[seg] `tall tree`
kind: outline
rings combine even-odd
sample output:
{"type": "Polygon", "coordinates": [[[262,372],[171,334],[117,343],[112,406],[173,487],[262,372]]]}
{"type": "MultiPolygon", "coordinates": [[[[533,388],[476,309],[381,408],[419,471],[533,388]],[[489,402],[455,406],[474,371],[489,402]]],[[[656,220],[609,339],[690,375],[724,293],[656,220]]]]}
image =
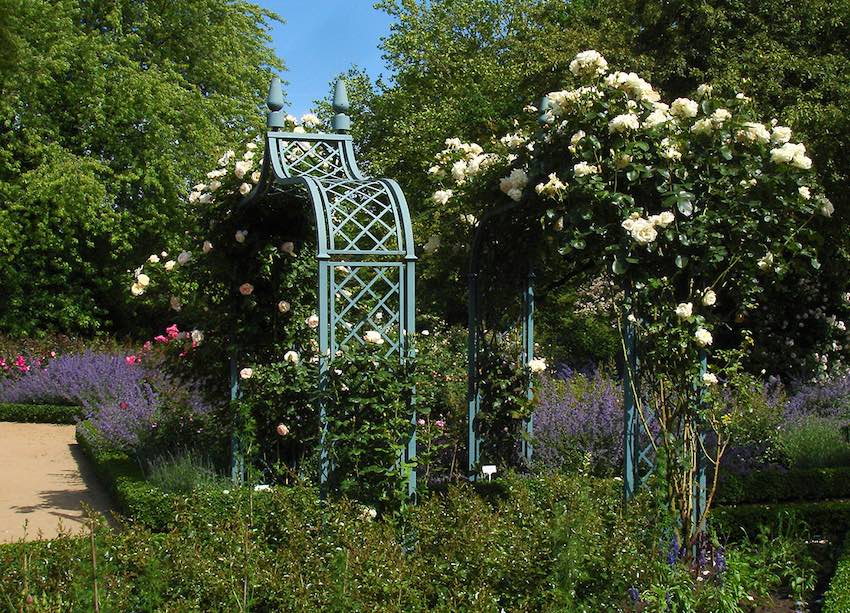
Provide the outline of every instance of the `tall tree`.
{"type": "Polygon", "coordinates": [[[190,2],[115,0],[1,0],[0,43],[15,54],[1,54],[10,61],[0,64],[0,287],[0,331],[13,334],[35,334],[50,330],[71,333],[130,332],[139,315],[127,304],[128,266],[174,243],[182,225],[190,179],[209,166],[211,157],[225,145],[241,142],[259,126],[258,104],[263,100],[270,70],[284,68],[269,46],[268,25],[277,16],[243,0],[198,0],[190,2]]]}

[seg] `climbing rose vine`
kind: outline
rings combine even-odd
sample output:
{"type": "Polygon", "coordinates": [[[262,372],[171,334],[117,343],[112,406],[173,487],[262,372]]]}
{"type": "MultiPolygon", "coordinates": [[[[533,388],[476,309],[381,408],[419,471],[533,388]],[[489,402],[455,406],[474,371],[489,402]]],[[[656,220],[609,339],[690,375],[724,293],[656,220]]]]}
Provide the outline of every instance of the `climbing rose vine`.
{"type": "MultiPolygon", "coordinates": [[[[700,433],[713,431],[707,451],[709,468],[720,461],[735,416],[727,413],[718,393],[726,374],[738,368],[753,344],[747,325],[766,285],[780,283],[793,266],[819,267],[817,224],[834,212],[816,178],[804,144],[796,142],[791,128],[755,118],[750,99],[741,92],[727,99],[716,95],[709,84],[700,86],[693,96],[665,102],[651,84],[636,74],[610,70],[606,59],[593,50],[580,53],[570,65],[572,83],[545,96],[541,108],[525,107],[531,113],[515,121],[515,131],[485,146],[449,138],[429,173],[437,185],[433,200],[444,208],[440,215],[447,236],[458,219],[474,222],[490,207],[514,203],[548,230],[548,239],[568,263],[595,268],[598,275],[621,289],[623,298],[616,301],[617,319],[637,332],[641,372],[632,374],[644,432],[657,432],[652,443],[664,469],[673,525],[693,539],[704,517],[692,518],[691,485],[702,449],[700,433]]],[[[708,505],[715,489],[709,481],[708,505]]]]}

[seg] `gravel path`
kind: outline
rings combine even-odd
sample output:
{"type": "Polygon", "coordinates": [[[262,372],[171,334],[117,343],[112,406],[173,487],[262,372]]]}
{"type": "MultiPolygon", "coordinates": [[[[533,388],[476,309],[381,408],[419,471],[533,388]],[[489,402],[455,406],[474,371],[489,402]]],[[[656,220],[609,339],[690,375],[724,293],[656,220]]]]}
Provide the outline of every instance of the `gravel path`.
{"type": "Polygon", "coordinates": [[[108,495],[97,480],[90,465],[75,440],[75,427],[70,425],[32,424],[0,422],[0,542],[9,542],[21,539],[34,540],[41,536],[48,539],[57,536],[60,522],[65,531],[79,532],[84,522],[84,515],[81,506],[84,502],[100,513],[107,513],[110,507],[108,495]]]}

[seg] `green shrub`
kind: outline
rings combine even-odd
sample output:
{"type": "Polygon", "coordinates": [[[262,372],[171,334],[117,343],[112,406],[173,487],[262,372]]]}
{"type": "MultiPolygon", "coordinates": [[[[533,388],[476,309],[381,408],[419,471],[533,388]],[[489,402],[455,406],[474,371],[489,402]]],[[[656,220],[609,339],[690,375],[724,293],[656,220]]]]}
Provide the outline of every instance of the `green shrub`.
{"type": "MultiPolygon", "coordinates": [[[[727,571],[710,565],[709,574],[693,573],[676,561],[669,565],[660,543],[651,499],[643,497],[623,515],[618,481],[555,476],[527,479],[511,476],[481,488],[464,483],[450,486],[444,495],[433,495],[397,515],[372,519],[368,509],[350,500],[322,501],[314,487],[279,487],[259,493],[245,487],[227,491],[197,489],[185,495],[168,497],[168,531],[157,534],[141,522],[130,522],[119,531],[96,529],[97,568],[102,610],[107,611],[439,611],[632,611],[629,590],[633,587],[646,612],[669,593],[672,610],[686,612],[747,611],[750,595],[755,605],[799,577],[801,589],[811,584],[810,568],[797,541],[785,536],[756,539],[726,550],[727,571]]],[[[0,602],[17,611],[29,594],[46,610],[90,611],[93,596],[90,540],[61,537],[52,542],[0,546],[0,602]]]]}
{"type": "Polygon", "coordinates": [[[780,470],[763,470],[744,475],[727,474],[723,475],[716,499],[717,503],[723,505],[753,503],[771,503],[789,501],[814,501],[846,498],[850,498],[850,467],[780,470]]]}
{"type": "Polygon", "coordinates": [[[844,466],[850,465],[850,446],[844,438],[842,431],[836,424],[835,419],[820,418],[812,416],[782,432],[780,436],[780,445],[790,467],[797,468],[818,468],[844,466]]]}
{"type": "Polygon", "coordinates": [[[37,404],[22,404],[0,403],[0,421],[32,423],[75,424],[81,414],[81,410],[79,406],[37,404]]]}
{"type": "Polygon", "coordinates": [[[722,536],[737,540],[759,534],[762,529],[774,529],[778,526],[799,520],[806,524],[810,533],[824,536],[832,540],[840,540],[850,528],[850,500],[839,500],[835,501],[767,504],[754,504],[734,506],[718,506],[711,511],[711,524],[715,531],[722,536]]]}
{"type": "Polygon", "coordinates": [[[824,604],[822,609],[822,613],[844,613],[850,610],[850,536],[849,534],[844,543],[843,552],[838,562],[834,575],[824,596],[824,604]]]}

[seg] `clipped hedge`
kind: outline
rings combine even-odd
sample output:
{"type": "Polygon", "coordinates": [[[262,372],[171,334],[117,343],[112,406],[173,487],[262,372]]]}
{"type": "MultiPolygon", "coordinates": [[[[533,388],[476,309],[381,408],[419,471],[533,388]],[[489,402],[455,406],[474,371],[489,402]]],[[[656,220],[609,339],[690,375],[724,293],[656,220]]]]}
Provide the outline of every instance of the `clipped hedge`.
{"type": "Polygon", "coordinates": [[[70,405],[38,404],[26,404],[0,403],[0,421],[12,422],[33,423],[72,424],[76,423],[81,413],[81,407],[70,405]]]}
{"type": "Polygon", "coordinates": [[[77,427],[76,438],[82,450],[91,459],[98,477],[110,492],[119,511],[135,521],[155,530],[166,530],[173,516],[175,504],[174,496],[164,493],[146,482],[140,465],[125,453],[111,449],[101,441],[96,431],[87,422],[82,422],[77,427]]]}
{"type": "Polygon", "coordinates": [[[754,536],[758,533],[761,527],[767,527],[775,531],[793,519],[801,520],[807,524],[811,534],[822,535],[839,542],[850,529],[850,500],[835,500],[816,502],[765,504],[753,504],[724,507],[720,506],[712,508],[710,522],[718,534],[737,540],[745,535],[754,536]]]}
{"type": "Polygon", "coordinates": [[[850,534],[844,541],[843,551],[837,563],[835,572],[824,595],[824,601],[822,613],[845,613],[850,610],[850,534]]]}
{"type": "Polygon", "coordinates": [[[832,468],[777,470],[763,470],[744,475],[728,474],[724,476],[716,498],[716,504],[723,505],[757,503],[772,503],[788,501],[817,501],[850,498],[850,467],[832,468]]]}

